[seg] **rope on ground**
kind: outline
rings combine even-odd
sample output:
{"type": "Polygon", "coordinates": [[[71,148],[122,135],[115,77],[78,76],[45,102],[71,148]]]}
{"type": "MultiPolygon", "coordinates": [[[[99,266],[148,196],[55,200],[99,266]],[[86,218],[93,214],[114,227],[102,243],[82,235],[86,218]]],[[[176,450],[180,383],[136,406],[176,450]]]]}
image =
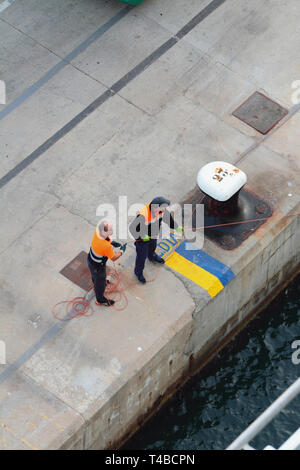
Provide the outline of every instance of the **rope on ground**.
{"type": "MultiPolygon", "coordinates": [[[[81,317],[91,317],[94,313],[94,309],[91,302],[95,295],[89,298],[89,295],[93,289],[92,285],[84,296],[76,297],[70,300],[63,301],[56,303],[52,309],[52,314],[57,320],[66,321],[81,317]]],[[[111,267],[107,267],[107,282],[105,291],[105,295],[111,297],[117,303],[109,307],[119,311],[124,310],[128,304],[128,300],[124,290],[126,290],[123,286],[118,272],[115,266],[111,267]]]]}

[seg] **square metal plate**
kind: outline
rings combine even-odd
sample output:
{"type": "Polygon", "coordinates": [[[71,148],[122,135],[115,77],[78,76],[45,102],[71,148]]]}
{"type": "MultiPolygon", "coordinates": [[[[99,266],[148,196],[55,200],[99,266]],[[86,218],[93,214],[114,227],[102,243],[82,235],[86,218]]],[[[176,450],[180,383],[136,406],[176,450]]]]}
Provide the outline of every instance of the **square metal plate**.
{"type": "Polygon", "coordinates": [[[238,247],[262,225],[266,222],[267,218],[272,215],[272,209],[268,204],[247,190],[242,189],[239,194],[238,210],[234,215],[226,216],[217,216],[210,213],[208,207],[208,197],[203,195],[197,187],[189,196],[187,200],[182,204],[192,204],[194,212],[192,220],[192,225],[193,229],[197,229],[196,204],[204,204],[204,236],[226,250],[232,250],[238,247]]]}
{"type": "Polygon", "coordinates": [[[87,291],[92,287],[92,281],[90,271],[88,267],[87,260],[87,253],[82,251],[69,263],[59,272],[72,282],[87,291]]]}
{"type": "Polygon", "coordinates": [[[288,110],[284,108],[266,96],[259,92],[256,92],[251,96],[231,114],[258,131],[259,132],[264,135],[268,133],[282,118],[288,114],[288,110]]]}

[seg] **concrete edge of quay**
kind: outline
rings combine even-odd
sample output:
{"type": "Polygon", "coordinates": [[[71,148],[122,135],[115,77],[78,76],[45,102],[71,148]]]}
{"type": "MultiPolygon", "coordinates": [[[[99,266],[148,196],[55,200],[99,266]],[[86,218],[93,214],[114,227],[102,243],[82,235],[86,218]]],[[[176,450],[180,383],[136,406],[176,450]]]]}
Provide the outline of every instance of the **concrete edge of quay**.
{"type": "Polygon", "coordinates": [[[136,362],[120,379],[118,384],[113,384],[109,392],[104,394],[93,408],[95,413],[85,418],[85,422],[79,430],[61,445],[59,449],[118,449],[150,418],[156,413],[179,388],[198,372],[251,320],[300,272],[300,216],[276,224],[277,232],[268,244],[261,243],[260,247],[236,276],[218,295],[204,306],[184,313],[178,322],[152,346],[144,357],[136,362]]]}

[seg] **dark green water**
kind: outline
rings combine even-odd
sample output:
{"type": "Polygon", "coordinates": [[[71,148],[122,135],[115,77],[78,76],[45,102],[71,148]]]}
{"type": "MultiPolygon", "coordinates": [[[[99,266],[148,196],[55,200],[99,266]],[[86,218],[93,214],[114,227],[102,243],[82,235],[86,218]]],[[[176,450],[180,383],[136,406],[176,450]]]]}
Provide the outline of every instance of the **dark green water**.
{"type": "MultiPolygon", "coordinates": [[[[292,355],[295,350],[291,348],[292,342],[300,338],[299,318],[300,314],[300,275],[265,309],[204,369],[187,383],[126,445],[123,449],[170,450],[224,449],[300,375],[300,365],[293,365],[292,355]]],[[[251,443],[256,449],[262,449],[268,444],[278,447],[300,426],[300,398],[298,397],[257,437],[251,443]]]]}

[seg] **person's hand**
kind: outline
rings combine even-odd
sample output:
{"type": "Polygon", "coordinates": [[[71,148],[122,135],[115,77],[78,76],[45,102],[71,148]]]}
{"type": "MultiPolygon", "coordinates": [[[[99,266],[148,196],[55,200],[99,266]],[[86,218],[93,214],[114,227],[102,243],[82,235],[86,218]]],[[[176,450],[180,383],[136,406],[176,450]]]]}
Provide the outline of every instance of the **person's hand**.
{"type": "Polygon", "coordinates": [[[126,248],[126,243],[120,246],[120,252],[121,250],[124,255],[126,248]]]}
{"type": "Polygon", "coordinates": [[[151,236],[147,235],[143,238],[142,239],[143,242],[146,242],[150,241],[150,237],[151,236]]]}

